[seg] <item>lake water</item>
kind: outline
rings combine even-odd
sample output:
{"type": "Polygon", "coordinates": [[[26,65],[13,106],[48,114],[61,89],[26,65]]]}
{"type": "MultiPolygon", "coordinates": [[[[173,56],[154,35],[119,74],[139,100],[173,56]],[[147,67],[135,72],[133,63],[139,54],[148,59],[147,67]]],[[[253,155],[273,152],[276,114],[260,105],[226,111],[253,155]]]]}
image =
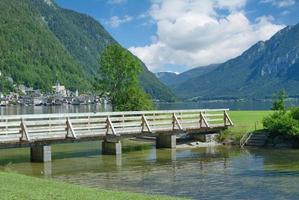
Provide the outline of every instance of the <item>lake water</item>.
{"type": "MultiPolygon", "coordinates": [[[[155,105],[157,105],[157,109],[162,110],[167,110],[188,109],[199,109],[197,108],[204,109],[219,109],[228,108],[231,110],[270,110],[272,106],[272,102],[270,101],[264,101],[266,102],[260,101],[249,101],[247,102],[188,102],[168,103],[159,103],[155,105]]],[[[299,101],[288,101],[290,102],[286,102],[286,106],[289,107],[299,106],[299,101]]]]}
{"type": "MultiPolygon", "coordinates": [[[[270,110],[272,105],[271,101],[265,102],[248,101],[250,102],[189,102],[167,103],[156,103],[157,110],[168,110],[189,109],[217,109],[228,108],[231,110],[270,110]]],[[[16,106],[0,107],[0,115],[25,114],[31,114],[54,113],[69,113],[96,112],[111,111],[111,107],[108,105],[101,105],[93,104],[91,105],[82,105],[78,106],[74,105],[50,106],[16,106]]],[[[290,107],[295,106],[299,106],[299,101],[293,101],[291,102],[286,102],[286,106],[290,107]]]]}
{"type": "Polygon", "coordinates": [[[83,105],[78,106],[76,105],[70,105],[66,104],[68,105],[54,106],[20,106],[18,105],[14,106],[0,107],[0,115],[8,115],[29,114],[38,114],[59,113],[73,113],[92,112],[97,112],[110,111],[111,107],[108,105],[101,105],[97,104],[83,105]]]}
{"type": "MultiPolygon", "coordinates": [[[[125,140],[124,145],[124,153],[118,157],[101,155],[101,142],[97,141],[68,144],[53,145],[53,162],[43,164],[30,162],[30,148],[12,149],[0,149],[0,170],[11,171],[42,178],[49,178],[60,181],[96,188],[102,188],[138,192],[150,194],[162,194],[197,199],[299,199],[299,150],[248,149],[240,149],[235,147],[181,148],[175,150],[163,149],[156,149],[154,144],[150,142],[136,142],[125,140]]],[[[94,105],[80,106],[26,107],[17,106],[1,107],[0,114],[21,114],[46,113],[110,111],[109,107],[94,105]]],[[[213,103],[183,103],[165,104],[161,103],[157,105],[158,109],[228,108],[235,110],[268,110],[271,106],[271,102],[247,103],[223,103],[215,102],[213,103]]],[[[297,104],[293,102],[292,106],[297,104]]]]}
{"type": "Polygon", "coordinates": [[[245,149],[226,147],[192,148],[171,150],[167,149],[157,150],[152,143],[140,143],[132,144],[132,141],[125,143],[125,152],[120,157],[101,155],[101,143],[96,141],[73,144],[53,145],[53,162],[44,164],[29,163],[29,149],[16,149],[0,150],[0,170],[12,171],[43,178],[47,178],[90,187],[130,191],[151,194],[162,194],[195,199],[279,199],[299,199],[299,150],[245,149]]]}

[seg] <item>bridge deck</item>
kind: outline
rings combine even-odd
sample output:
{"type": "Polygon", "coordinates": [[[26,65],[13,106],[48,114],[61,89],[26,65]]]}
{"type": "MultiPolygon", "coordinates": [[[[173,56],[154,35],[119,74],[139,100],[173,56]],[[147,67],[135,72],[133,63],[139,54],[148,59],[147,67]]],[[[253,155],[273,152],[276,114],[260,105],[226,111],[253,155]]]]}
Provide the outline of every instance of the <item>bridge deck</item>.
{"type": "Polygon", "coordinates": [[[0,116],[0,146],[11,145],[16,145],[30,144],[38,142],[57,141],[74,141],[95,138],[135,136],[138,135],[150,135],[167,133],[188,132],[186,133],[199,132],[225,128],[233,125],[228,113],[228,109],[207,109],[205,110],[180,110],[158,111],[115,112],[85,113],[55,114],[11,115],[0,116]]]}

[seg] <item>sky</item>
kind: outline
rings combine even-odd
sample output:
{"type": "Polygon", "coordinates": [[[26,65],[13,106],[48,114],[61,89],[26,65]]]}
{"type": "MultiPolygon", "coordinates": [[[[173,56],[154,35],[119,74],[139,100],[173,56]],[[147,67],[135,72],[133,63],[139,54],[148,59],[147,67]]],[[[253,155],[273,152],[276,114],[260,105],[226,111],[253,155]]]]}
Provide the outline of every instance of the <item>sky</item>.
{"type": "Polygon", "coordinates": [[[100,22],[106,29],[119,43],[141,59],[151,71],[156,72],[167,71],[180,73],[195,67],[206,66],[210,64],[221,63],[238,56],[257,42],[267,40],[277,32],[286,26],[299,23],[299,0],[55,0],[57,4],[64,8],[71,9],[91,16],[100,22]]]}

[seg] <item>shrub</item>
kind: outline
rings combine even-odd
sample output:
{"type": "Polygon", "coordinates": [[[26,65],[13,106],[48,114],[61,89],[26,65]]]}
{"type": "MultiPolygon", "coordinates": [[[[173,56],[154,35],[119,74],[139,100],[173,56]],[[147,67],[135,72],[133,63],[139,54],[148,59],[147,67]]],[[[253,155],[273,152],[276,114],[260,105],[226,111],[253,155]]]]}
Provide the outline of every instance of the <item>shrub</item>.
{"type": "Polygon", "coordinates": [[[264,126],[270,133],[280,135],[285,135],[294,136],[299,135],[299,108],[297,108],[289,112],[280,111],[276,112],[271,115],[264,118],[263,120],[263,124],[264,126]]]}
{"type": "Polygon", "coordinates": [[[294,119],[298,121],[299,121],[299,107],[295,107],[290,109],[292,110],[290,112],[292,113],[290,113],[293,119],[294,119]]]}

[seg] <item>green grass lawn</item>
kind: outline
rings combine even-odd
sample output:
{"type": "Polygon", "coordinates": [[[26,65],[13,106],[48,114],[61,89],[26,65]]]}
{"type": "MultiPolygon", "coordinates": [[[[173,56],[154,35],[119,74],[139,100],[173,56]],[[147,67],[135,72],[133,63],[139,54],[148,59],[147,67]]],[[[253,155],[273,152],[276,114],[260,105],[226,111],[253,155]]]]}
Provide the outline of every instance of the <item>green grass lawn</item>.
{"type": "Polygon", "coordinates": [[[152,200],[159,199],[163,200],[172,199],[179,199],[165,196],[155,196],[139,194],[124,192],[111,191],[95,189],[79,186],[69,184],[65,183],[42,179],[35,178],[31,177],[12,173],[0,172],[0,199],[3,200],[118,200],[152,200]]]}
{"type": "Polygon", "coordinates": [[[229,115],[234,124],[234,127],[230,128],[224,133],[224,137],[228,136],[233,138],[234,140],[239,141],[244,134],[255,130],[263,129],[263,126],[262,121],[264,117],[274,112],[272,111],[231,111],[230,110],[229,115]]]}

